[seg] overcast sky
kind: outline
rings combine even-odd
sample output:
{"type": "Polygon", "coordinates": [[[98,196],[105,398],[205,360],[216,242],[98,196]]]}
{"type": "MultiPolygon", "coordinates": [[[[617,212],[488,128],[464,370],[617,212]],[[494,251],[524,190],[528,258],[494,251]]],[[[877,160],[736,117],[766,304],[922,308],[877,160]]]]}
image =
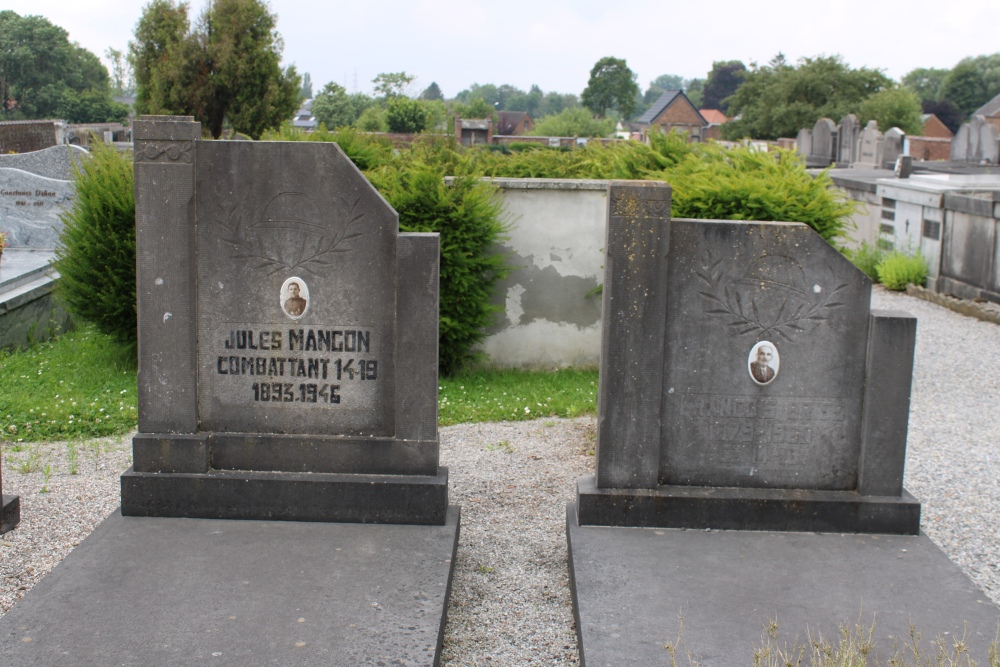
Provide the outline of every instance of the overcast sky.
{"type": "MultiPolygon", "coordinates": [[[[510,84],[525,90],[537,83],[543,90],[579,94],[587,83],[590,67],[604,55],[626,59],[643,89],[660,74],[678,74],[686,78],[704,77],[718,59],[765,63],[780,51],[791,61],[807,56],[840,54],[851,67],[879,68],[895,80],[916,67],[952,68],[963,57],[1000,52],[1000,0],[899,1],[861,0],[710,0],[703,2],[641,0],[619,3],[591,0],[494,1],[470,0],[382,0],[378,2],[271,0],[270,7],[278,16],[277,27],[285,42],[284,61],[311,75],[316,90],[331,79],[353,91],[371,92],[371,81],[378,73],[404,71],[418,77],[410,92],[415,95],[435,80],[448,98],[474,83],[510,84]]],[[[0,9],[43,16],[68,31],[71,39],[102,57],[107,46],[125,50],[145,2],[137,0],[0,0],[0,9]]],[[[192,16],[199,16],[209,0],[191,0],[192,16]]]]}

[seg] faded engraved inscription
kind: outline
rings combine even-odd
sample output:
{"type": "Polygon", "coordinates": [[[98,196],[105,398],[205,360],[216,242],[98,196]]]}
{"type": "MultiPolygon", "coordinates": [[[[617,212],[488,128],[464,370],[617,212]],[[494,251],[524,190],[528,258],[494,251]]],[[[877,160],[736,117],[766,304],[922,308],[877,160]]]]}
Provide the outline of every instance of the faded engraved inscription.
{"type": "Polygon", "coordinates": [[[288,191],[269,196],[260,207],[252,201],[248,202],[240,200],[228,204],[226,218],[215,223],[220,233],[217,237],[232,248],[232,258],[252,262],[256,268],[266,270],[269,276],[285,270],[290,273],[300,270],[319,276],[325,270],[334,265],[336,255],[351,250],[348,242],[366,233],[358,230],[365,213],[357,210],[360,202],[360,195],[352,202],[340,197],[345,215],[324,214],[316,200],[302,192],[288,191]]]}
{"type": "Polygon", "coordinates": [[[755,466],[762,469],[792,466],[807,466],[814,460],[817,451],[832,451],[844,445],[848,439],[850,401],[842,399],[812,398],[737,397],[720,395],[693,395],[679,398],[679,414],[686,431],[697,435],[696,441],[710,443],[717,463],[741,466],[755,466]]]}
{"type": "Polygon", "coordinates": [[[613,198],[611,204],[612,216],[630,218],[661,218],[669,216],[671,209],[671,198],[649,200],[640,198],[633,195],[626,196],[613,198]]]}
{"type": "Polygon", "coordinates": [[[808,284],[802,267],[796,259],[780,255],[759,256],[742,275],[734,276],[725,272],[725,258],[716,259],[707,251],[696,274],[705,286],[698,292],[703,301],[705,313],[725,320],[736,335],[752,334],[759,340],[767,336],[775,336],[788,340],[826,319],[830,311],[844,305],[838,295],[849,287],[843,283],[830,289],[820,284],[808,284]]]}

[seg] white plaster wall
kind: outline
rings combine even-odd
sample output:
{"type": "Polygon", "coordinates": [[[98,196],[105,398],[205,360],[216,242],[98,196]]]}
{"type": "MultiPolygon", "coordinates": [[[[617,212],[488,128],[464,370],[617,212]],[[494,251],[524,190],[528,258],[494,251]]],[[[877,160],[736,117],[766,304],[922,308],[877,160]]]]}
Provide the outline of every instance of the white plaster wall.
{"type": "Polygon", "coordinates": [[[589,294],[603,282],[604,245],[607,208],[607,181],[536,179],[496,179],[506,211],[509,239],[503,243],[503,252],[508,254],[508,263],[516,267],[508,278],[498,285],[496,300],[504,309],[481,348],[496,366],[554,368],[558,367],[598,365],[601,330],[600,313],[600,294],[589,294]]]}

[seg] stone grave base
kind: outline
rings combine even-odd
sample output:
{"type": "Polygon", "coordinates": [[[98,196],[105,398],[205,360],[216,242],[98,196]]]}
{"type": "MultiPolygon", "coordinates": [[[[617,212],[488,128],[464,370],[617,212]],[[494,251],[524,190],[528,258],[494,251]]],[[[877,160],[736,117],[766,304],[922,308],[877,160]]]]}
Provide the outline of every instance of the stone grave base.
{"type": "Polygon", "coordinates": [[[846,533],[877,533],[914,535],[919,532],[920,503],[904,489],[902,497],[863,496],[853,491],[827,491],[679,486],[661,486],[656,489],[598,489],[593,474],[578,479],[579,524],[587,526],[624,526],[734,530],[811,531],[846,533]]]}
{"type": "Polygon", "coordinates": [[[55,256],[53,250],[26,248],[7,248],[0,260],[0,349],[12,349],[47,340],[56,333],[72,328],[71,317],[53,299],[52,293],[56,283],[56,274],[50,265],[55,256]]]}
{"type": "Polygon", "coordinates": [[[0,620],[0,654],[6,667],[34,665],[438,665],[459,532],[459,509],[451,506],[445,526],[419,526],[213,520],[123,517],[116,510],[0,620]]]}
{"type": "Polygon", "coordinates": [[[130,469],[122,475],[122,514],[126,516],[302,521],[397,524],[445,525],[448,511],[448,469],[440,466],[437,475],[377,475],[236,471],[221,470],[204,473],[141,473],[130,469]]]}
{"type": "Polygon", "coordinates": [[[9,495],[3,495],[0,498],[0,535],[15,528],[18,524],[20,520],[20,505],[19,496],[9,495]]]}
{"type": "Polygon", "coordinates": [[[763,629],[771,620],[778,623],[778,646],[808,644],[808,631],[837,647],[840,626],[871,625],[874,616],[876,645],[884,661],[892,654],[894,638],[902,646],[909,636],[910,623],[921,633],[924,655],[932,653],[930,641],[941,635],[951,642],[965,634],[977,664],[987,664],[987,649],[1000,627],[1000,611],[927,536],[837,534],[594,527],[578,525],[575,504],[569,504],[567,515],[570,575],[582,667],[671,665],[665,644],[677,641],[680,615],[684,618],[676,664],[723,667],[751,664],[754,649],[762,646],[763,629]]]}

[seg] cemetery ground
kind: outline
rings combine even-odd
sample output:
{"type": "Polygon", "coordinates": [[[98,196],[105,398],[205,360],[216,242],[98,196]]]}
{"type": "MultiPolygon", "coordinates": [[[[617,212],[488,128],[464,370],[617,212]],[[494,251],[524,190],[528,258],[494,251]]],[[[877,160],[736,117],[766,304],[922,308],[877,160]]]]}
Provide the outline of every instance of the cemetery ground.
{"type": "MultiPolygon", "coordinates": [[[[468,375],[440,381],[441,462],[450,468],[451,503],[462,507],[463,522],[443,653],[444,665],[574,665],[578,660],[566,561],[565,506],[575,498],[575,478],[593,471],[595,432],[593,400],[597,377],[594,371],[563,372],[555,385],[535,374],[513,373],[468,375]]],[[[130,435],[121,432],[135,421],[135,372],[122,367],[111,346],[84,330],[21,355],[0,359],[0,401],[10,401],[11,381],[33,387],[38,406],[25,404],[33,434],[5,432],[2,442],[5,491],[21,496],[22,518],[19,528],[0,537],[0,612],[5,612],[119,504],[119,475],[128,467],[131,456],[130,435]],[[45,419],[62,423],[62,436],[40,434],[45,419]],[[109,355],[94,367],[87,366],[80,349],[109,355]],[[82,348],[58,352],[73,336],[82,348]],[[80,393],[62,393],[67,384],[80,393]],[[112,370],[100,376],[100,366],[112,370]]],[[[1000,425],[993,414],[1000,401],[1000,326],[963,316],[924,301],[875,288],[873,307],[908,311],[918,318],[916,356],[910,416],[905,485],[923,504],[921,529],[980,586],[994,603],[1000,603],[1000,425]]],[[[778,643],[806,641],[806,627],[796,627],[794,619],[778,619],[778,643]]],[[[676,637],[678,620],[665,618],[664,644],[676,637]]],[[[872,618],[843,618],[845,626],[870,625],[872,618]]],[[[676,650],[677,665],[687,664],[685,639],[676,650]]],[[[884,664],[893,647],[876,646],[884,664]]],[[[932,653],[929,637],[923,638],[924,654],[932,653]]],[[[671,665],[670,651],[664,650],[662,665],[671,665]]],[[[755,646],[747,646],[747,664],[751,664],[755,646]]],[[[762,634],[771,619],[760,619],[762,634]]],[[[7,420],[6,402],[0,420],[7,420]]]]}

